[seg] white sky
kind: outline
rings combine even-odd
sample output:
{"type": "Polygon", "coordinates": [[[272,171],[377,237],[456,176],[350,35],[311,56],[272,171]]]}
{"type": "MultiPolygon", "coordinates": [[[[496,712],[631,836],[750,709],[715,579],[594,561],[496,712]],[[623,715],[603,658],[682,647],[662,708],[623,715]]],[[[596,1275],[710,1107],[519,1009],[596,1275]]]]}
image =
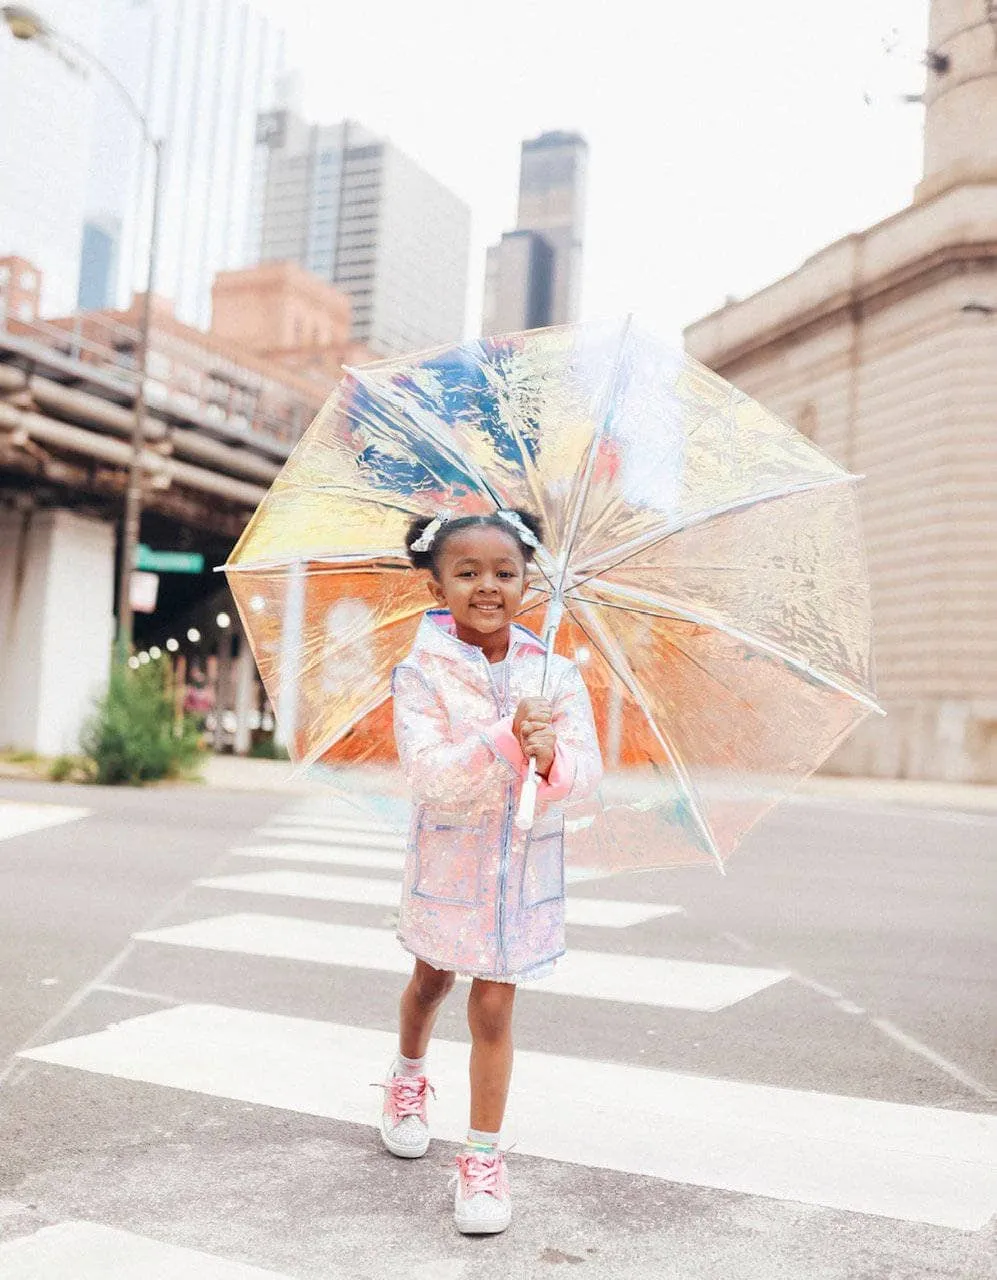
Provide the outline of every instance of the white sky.
{"type": "Polygon", "coordinates": [[[305,115],[325,123],[349,116],[390,138],[471,205],[473,224],[467,329],[478,332],[485,246],[514,225],[520,140],[554,128],[580,131],[591,145],[582,311],[585,317],[637,312],[645,323],[674,338],[682,325],[721,304],[726,294],[743,295],[784,274],[825,244],[907,204],[920,171],[922,108],[898,102],[899,93],[921,91],[924,76],[916,61],[925,46],[928,0],[605,0],[504,0],[498,5],[469,0],[383,0],[378,4],[335,5],[317,0],[254,0],[288,32],[288,64],[301,69],[305,115]],[[887,56],[881,42],[899,27],[903,46],[887,56]]]}

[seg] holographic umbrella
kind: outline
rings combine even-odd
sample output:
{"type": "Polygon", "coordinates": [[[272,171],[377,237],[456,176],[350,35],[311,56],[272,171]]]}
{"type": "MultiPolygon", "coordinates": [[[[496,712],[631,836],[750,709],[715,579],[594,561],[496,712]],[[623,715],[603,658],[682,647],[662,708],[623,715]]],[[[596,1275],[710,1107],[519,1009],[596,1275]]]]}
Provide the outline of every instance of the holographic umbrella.
{"type": "Polygon", "coordinates": [[[295,760],[347,767],[353,794],[369,775],[391,790],[391,669],[407,653],[429,599],[422,576],[408,567],[403,538],[411,518],[445,509],[459,516],[519,506],[538,512],[547,530],[520,620],[538,632],[556,629],[556,649],[578,661],[592,697],[607,774],[599,796],[567,812],[567,858],[578,866],[617,870],[726,859],[754,823],[827,756],[877,706],[871,689],[869,593],[853,477],[785,423],[694,360],[625,323],[576,325],[492,338],[350,369],[274,483],[224,567],[259,668],[295,760]]]}

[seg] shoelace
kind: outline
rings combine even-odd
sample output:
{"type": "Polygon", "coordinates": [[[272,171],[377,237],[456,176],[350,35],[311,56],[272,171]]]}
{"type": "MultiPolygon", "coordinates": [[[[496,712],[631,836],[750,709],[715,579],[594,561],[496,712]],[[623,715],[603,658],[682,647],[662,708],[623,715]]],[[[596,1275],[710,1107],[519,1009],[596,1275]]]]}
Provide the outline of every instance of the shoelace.
{"type": "Polygon", "coordinates": [[[402,1076],[395,1076],[384,1082],[371,1082],[371,1087],[379,1087],[389,1091],[392,1097],[392,1101],[400,1121],[411,1115],[420,1116],[425,1102],[427,1089],[435,1099],[436,1095],[433,1087],[425,1076],[408,1077],[402,1076]]]}
{"type": "MultiPolygon", "coordinates": [[[[468,1198],[481,1193],[499,1195],[503,1189],[500,1184],[505,1152],[496,1152],[492,1154],[480,1154],[476,1152],[465,1152],[456,1157],[457,1170],[451,1176],[450,1186],[453,1187],[463,1173],[468,1198]]],[[[512,1150],[511,1145],[506,1151],[512,1150]]]]}

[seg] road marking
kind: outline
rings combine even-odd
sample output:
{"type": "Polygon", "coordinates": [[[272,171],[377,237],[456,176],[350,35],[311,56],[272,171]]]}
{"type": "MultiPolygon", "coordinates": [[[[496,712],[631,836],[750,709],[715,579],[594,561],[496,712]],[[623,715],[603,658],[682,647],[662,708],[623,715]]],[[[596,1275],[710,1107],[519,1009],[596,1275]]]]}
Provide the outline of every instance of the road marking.
{"type": "Polygon", "coordinates": [[[404,867],[404,853],[345,846],[305,843],[268,843],[257,845],[235,847],[232,851],[234,856],[308,862],[373,869],[400,870],[404,867]]]}
{"type": "MultiPolygon", "coordinates": [[[[236,847],[231,851],[234,856],[291,861],[299,861],[367,869],[403,870],[405,858],[404,852],[399,852],[335,845],[289,842],[236,847]]],[[[568,884],[588,882],[609,877],[608,872],[568,866],[564,872],[568,884]]]]}
{"type": "Polygon", "coordinates": [[[109,1277],[141,1277],[145,1280],[291,1280],[285,1274],[166,1243],[87,1221],[68,1221],[43,1228],[31,1235],[0,1244],[0,1273],[4,1280],[53,1280],[54,1276],[73,1280],[105,1280],[109,1277]]]}
{"type": "Polygon", "coordinates": [[[93,811],[87,808],[66,806],[51,804],[34,804],[0,801],[0,839],[12,838],[69,822],[78,820],[89,815],[93,811]]]}
{"type": "Polygon", "coordinates": [[[270,825],[282,827],[289,826],[304,826],[323,831],[363,831],[405,836],[405,831],[391,825],[373,820],[368,820],[354,814],[334,817],[284,813],[274,816],[270,821],[270,825]]]}
{"type": "Polygon", "coordinates": [[[382,831],[365,828],[350,830],[339,830],[310,826],[279,826],[275,824],[260,829],[256,834],[267,840],[318,842],[333,845],[351,845],[360,847],[406,849],[406,837],[396,831],[382,831]]]}
{"type": "MultiPolygon", "coordinates": [[[[964,1230],[983,1229],[997,1206],[997,1117],[745,1083],[522,1050],[518,1052],[505,1136],[524,1154],[691,1184],[964,1230]]],[[[133,1018],[95,1033],[24,1051],[20,1056],[82,1070],[353,1123],[373,1124],[381,1094],[373,1096],[366,1082],[381,1079],[398,1043],[395,1033],[215,1006],[190,1004],[133,1018]]],[[[431,1067],[438,1100],[433,1107],[433,1132],[449,1142],[462,1140],[466,1127],[467,1044],[433,1039],[431,1067]]]]}
{"type": "MultiPolygon", "coordinates": [[[[544,993],[705,1012],[717,1012],[785,979],[788,971],[674,960],[662,958],[574,949],[559,960],[556,970],[535,989],[544,993]]],[[[135,934],[135,940],[404,974],[412,972],[412,956],[399,945],[392,930],[351,926],[263,914],[231,914],[135,934]]]]}
{"type": "MultiPolygon", "coordinates": [[[[221,876],[196,880],[195,884],[202,887],[297,898],[389,907],[398,907],[402,885],[395,880],[281,870],[266,872],[221,876]]],[[[569,924],[611,928],[625,928],[684,911],[680,906],[609,899],[573,898],[566,900],[566,919],[569,924]]]]}

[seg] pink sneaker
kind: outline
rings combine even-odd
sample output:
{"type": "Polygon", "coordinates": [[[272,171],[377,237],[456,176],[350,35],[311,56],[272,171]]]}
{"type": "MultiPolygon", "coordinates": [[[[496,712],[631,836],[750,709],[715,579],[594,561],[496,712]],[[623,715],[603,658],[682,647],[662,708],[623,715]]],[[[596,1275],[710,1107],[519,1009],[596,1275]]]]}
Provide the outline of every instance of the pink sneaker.
{"type": "Polygon", "coordinates": [[[512,1214],[509,1180],[504,1154],[499,1152],[492,1153],[465,1151],[456,1157],[457,1181],[455,1192],[454,1216],[457,1229],[465,1234],[500,1233],[508,1227],[512,1214]]]}
{"type": "Polygon", "coordinates": [[[430,1139],[427,1116],[427,1094],[435,1092],[424,1074],[412,1077],[390,1075],[387,1080],[376,1084],[385,1090],[380,1129],[384,1144],[394,1155],[405,1158],[422,1157],[427,1151],[430,1139]]]}

